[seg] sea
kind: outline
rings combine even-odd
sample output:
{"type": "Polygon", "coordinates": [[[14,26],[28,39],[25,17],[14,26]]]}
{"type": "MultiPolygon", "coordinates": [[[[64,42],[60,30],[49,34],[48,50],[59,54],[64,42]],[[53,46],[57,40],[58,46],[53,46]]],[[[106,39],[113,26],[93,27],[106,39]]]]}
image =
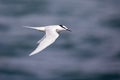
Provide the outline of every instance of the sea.
{"type": "Polygon", "coordinates": [[[120,80],[120,0],[0,0],[0,80],[120,80]],[[61,32],[59,38],[55,42],[55,43],[51,45],[38,54],[31,56],[28,55],[38,46],[37,42],[44,36],[44,33],[42,32],[26,28],[23,26],[31,26],[36,27],[43,26],[47,26],[49,25],[64,25],[72,30],[72,32],[65,31],[61,32]]]}

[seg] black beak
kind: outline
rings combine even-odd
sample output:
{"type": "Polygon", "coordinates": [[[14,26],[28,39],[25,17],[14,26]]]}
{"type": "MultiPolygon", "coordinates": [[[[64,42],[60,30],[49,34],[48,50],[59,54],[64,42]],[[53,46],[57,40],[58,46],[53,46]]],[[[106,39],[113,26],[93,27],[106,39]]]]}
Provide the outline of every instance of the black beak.
{"type": "Polygon", "coordinates": [[[69,29],[65,29],[68,31],[73,32],[69,29]]]}

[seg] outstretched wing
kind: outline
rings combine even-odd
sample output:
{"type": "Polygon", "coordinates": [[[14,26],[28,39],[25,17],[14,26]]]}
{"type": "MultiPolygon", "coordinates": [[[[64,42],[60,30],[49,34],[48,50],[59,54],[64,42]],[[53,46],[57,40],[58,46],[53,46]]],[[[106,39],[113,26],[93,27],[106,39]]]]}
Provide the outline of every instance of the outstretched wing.
{"type": "Polygon", "coordinates": [[[59,34],[55,31],[46,30],[46,35],[38,42],[39,44],[37,48],[30,54],[28,55],[30,56],[38,53],[50,45],[58,38],[59,34]]]}

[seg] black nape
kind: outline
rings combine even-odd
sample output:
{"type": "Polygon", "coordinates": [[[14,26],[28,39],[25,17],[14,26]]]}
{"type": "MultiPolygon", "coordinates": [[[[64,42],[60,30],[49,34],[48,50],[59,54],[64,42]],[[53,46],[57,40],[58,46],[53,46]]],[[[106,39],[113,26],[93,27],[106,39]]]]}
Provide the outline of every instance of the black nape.
{"type": "Polygon", "coordinates": [[[58,25],[62,27],[64,26],[62,25],[58,25]]]}
{"type": "Polygon", "coordinates": [[[60,26],[65,29],[67,29],[62,25],[58,25],[60,26]]]}

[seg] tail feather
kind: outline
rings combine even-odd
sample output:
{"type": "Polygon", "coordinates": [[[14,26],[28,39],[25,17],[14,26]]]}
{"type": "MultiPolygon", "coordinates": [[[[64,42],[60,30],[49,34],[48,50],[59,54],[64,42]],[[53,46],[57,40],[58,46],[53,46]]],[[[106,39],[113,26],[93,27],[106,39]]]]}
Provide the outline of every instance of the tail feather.
{"type": "Polygon", "coordinates": [[[29,26],[25,26],[23,27],[34,29],[42,31],[45,31],[45,27],[33,27],[29,26]]]}

